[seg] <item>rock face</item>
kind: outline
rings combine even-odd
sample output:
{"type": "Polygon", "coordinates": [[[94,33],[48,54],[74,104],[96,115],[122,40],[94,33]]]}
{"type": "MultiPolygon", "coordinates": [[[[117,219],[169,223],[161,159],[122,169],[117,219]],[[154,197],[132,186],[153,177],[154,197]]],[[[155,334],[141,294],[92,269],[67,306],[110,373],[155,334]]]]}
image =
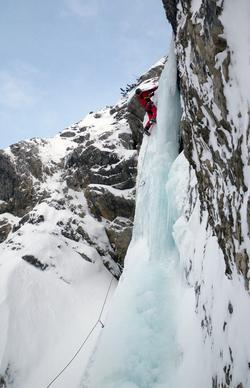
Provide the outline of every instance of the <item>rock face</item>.
{"type": "MultiPolygon", "coordinates": [[[[175,44],[178,62],[179,82],[183,111],[181,123],[181,132],[185,155],[197,179],[195,186],[191,183],[189,192],[190,206],[186,213],[187,221],[191,220],[196,201],[200,203],[200,221],[207,232],[216,239],[223,256],[225,268],[225,277],[232,282],[237,275],[241,278],[246,290],[249,291],[249,231],[249,198],[248,184],[249,148],[249,100],[241,73],[248,74],[249,68],[247,42],[250,30],[246,27],[239,40],[237,33],[250,11],[248,1],[243,1],[240,8],[226,1],[206,0],[195,1],[189,0],[163,1],[167,16],[175,31],[175,44]],[[235,100],[231,98],[235,93],[235,100]],[[241,46],[242,50],[237,49],[241,46]]],[[[215,324],[208,310],[213,311],[213,302],[205,298],[206,288],[215,286],[205,282],[205,272],[201,270],[200,279],[194,272],[194,263],[192,259],[185,271],[189,283],[192,272],[197,303],[196,312],[200,311],[204,343],[211,341],[211,353],[213,359],[220,359],[221,370],[210,377],[213,388],[230,387],[246,387],[244,380],[240,381],[234,366],[239,361],[235,355],[237,351],[228,340],[227,349],[222,349],[220,354],[216,353],[215,334],[215,324]]],[[[202,268],[205,261],[205,252],[200,258],[202,268]]],[[[225,323],[222,335],[228,330],[230,326],[225,323]]],[[[229,314],[233,315],[233,309],[228,307],[229,314]]],[[[232,306],[230,299],[227,306],[232,306]]],[[[204,253],[206,249],[206,243],[204,243],[204,253]]],[[[212,290],[210,297],[214,298],[212,290]]]]}
{"type": "MultiPolygon", "coordinates": [[[[63,216],[55,219],[55,233],[75,242],[85,242],[91,249],[92,255],[96,252],[102,259],[106,266],[119,276],[116,263],[122,268],[125,255],[131,238],[135,203],[135,186],[137,170],[137,157],[143,135],[143,121],[145,112],[134,93],[134,88],[114,106],[105,108],[97,112],[92,112],[83,120],[66,129],[52,139],[33,139],[19,142],[0,152],[0,242],[15,246],[15,234],[22,234],[26,224],[38,229],[46,220],[44,205],[55,210],[59,214],[67,211],[68,217],[63,216]],[[93,221],[92,233],[88,232],[89,216],[93,221]]],[[[149,85],[156,85],[166,60],[162,59],[138,80],[138,86],[145,88],[149,85]]],[[[50,263],[41,263],[31,251],[22,258],[40,269],[46,269],[50,263]]],[[[79,254],[90,262],[94,258],[79,249],[79,254]]]]}
{"type": "Polygon", "coordinates": [[[173,31],[176,35],[177,25],[177,5],[178,1],[176,0],[161,0],[163,1],[163,5],[165,9],[167,18],[171,24],[173,29],[173,31]]]}
{"type": "Polygon", "coordinates": [[[184,16],[186,20],[178,25],[176,40],[176,45],[178,52],[178,61],[180,77],[180,86],[183,102],[184,112],[181,125],[185,156],[196,171],[198,183],[199,196],[201,203],[201,211],[208,210],[209,216],[208,222],[216,236],[224,255],[226,266],[226,274],[230,277],[232,270],[231,266],[236,264],[239,272],[244,275],[246,288],[249,289],[249,279],[247,274],[249,266],[249,260],[248,253],[244,247],[241,227],[242,223],[241,207],[246,209],[245,196],[247,188],[244,176],[244,165],[248,164],[248,160],[244,160],[244,149],[248,143],[249,123],[243,125],[242,115],[247,116],[248,112],[238,111],[238,118],[237,123],[233,121],[228,109],[227,97],[225,93],[225,86],[230,83],[230,68],[234,54],[223,36],[224,28],[220,18],[223,8],[223,2],[209,1],[204,1],[196,12],[192,13],[191,2],[181,0],[179,4],[181,10],[177,16],[177,20],[184,16]],[[240,261],[236,257],[241,257],[240,261]]]}

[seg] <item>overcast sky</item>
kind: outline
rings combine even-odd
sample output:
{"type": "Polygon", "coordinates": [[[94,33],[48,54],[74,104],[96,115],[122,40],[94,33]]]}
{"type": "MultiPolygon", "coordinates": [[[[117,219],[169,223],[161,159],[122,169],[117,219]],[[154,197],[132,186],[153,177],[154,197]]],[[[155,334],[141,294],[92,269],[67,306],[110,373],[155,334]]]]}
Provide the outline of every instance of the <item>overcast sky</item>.
{"type": "Polygon", "coordinates": [[[107,105],[114,105],[121,98],[120,89],[133,82],[168,52],[169,43],[172,35],[171,28],[166,18],[161,0],[44,0],[40,1],[28,0],[0,0],[1,7],[0,22],[0,148],[4,149],[13,143],[33,137],[50,137],[77,121],[81,120],[91,111],[96,111],[107,105]]]}

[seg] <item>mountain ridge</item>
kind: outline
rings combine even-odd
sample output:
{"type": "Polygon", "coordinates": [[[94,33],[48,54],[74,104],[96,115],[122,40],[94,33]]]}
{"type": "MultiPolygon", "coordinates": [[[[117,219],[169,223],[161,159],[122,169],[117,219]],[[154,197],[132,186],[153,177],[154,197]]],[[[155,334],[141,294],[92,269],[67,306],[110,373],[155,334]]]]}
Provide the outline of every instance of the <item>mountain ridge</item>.
{"type": "MultiPolygon", "coordinates": [[[[137,100],[133,95],[134,89],[114,106],[104,108],[97,112],[92,112],[83,120],[72,125],[53,138],[47,139],[31,139],[11,145],[8,149],[0,151],[0,214],[13,214],[12,220],[2,216],[0,234],[1,242],[5,241],[11,232],[18,232],[26,222],[35,225],[43,222],[43,215],[34,216],[34,210],[36,206],[44,202],[60,210],[71,209],[72,216],[70,222],[58,221],[61,232],[65,237],[76,241],[83,239],[92,244],[102,257],[108,258],[107,263],[108,267],[113,259],[122,264],[132,234],[134,202],[134,192],[138,149],[142,140],[144,111],[137,100]],[[75,206],[71,202],[73,193],[84,192],[85,202],[93,218],[100,222],[104,219],[106,224],[106,231],[110,240],[109,248],[105,247],[105,253],[96,242],[96,237],[92,240],[83,226],[84,222],[84,211],[80,205],[75,206]],[[72,222],[75,226],[71,227],[72,222]]],[[[138,80],[138,85],[145,87],[157,82],[166,59],[162,59],[138,80]]]]}

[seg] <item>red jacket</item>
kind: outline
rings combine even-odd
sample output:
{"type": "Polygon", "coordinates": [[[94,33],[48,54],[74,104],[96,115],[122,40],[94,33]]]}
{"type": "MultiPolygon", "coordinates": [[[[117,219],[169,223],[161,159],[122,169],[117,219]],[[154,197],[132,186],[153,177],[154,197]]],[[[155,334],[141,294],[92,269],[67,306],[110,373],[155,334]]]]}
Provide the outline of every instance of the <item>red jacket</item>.
{"type": "Polygon", "coordinates": [[[157,90],[157,87],[154,87],[154,88],[147,90],[141,92],[138,96],[139,99],[143,106],[145,107],[149,104],[152,104],[152,101],[149,99],[154,95],[154,91],[157,90]]]}

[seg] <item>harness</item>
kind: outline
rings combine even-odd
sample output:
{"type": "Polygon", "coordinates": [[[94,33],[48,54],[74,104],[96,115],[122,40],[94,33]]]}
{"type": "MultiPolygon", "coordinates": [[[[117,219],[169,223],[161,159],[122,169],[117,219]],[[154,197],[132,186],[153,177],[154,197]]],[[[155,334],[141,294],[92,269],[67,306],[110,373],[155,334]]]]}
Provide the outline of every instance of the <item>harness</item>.
{"type": "Polygon", "coordinates": [[[147,103],[143,106],[146,108],[150,105],[150,106],[154,106],[154,103],[151,101],[150,96],[145,96],[147,97],[142,97],[141,100],[145,100],[146,102],[147,103]]]}

